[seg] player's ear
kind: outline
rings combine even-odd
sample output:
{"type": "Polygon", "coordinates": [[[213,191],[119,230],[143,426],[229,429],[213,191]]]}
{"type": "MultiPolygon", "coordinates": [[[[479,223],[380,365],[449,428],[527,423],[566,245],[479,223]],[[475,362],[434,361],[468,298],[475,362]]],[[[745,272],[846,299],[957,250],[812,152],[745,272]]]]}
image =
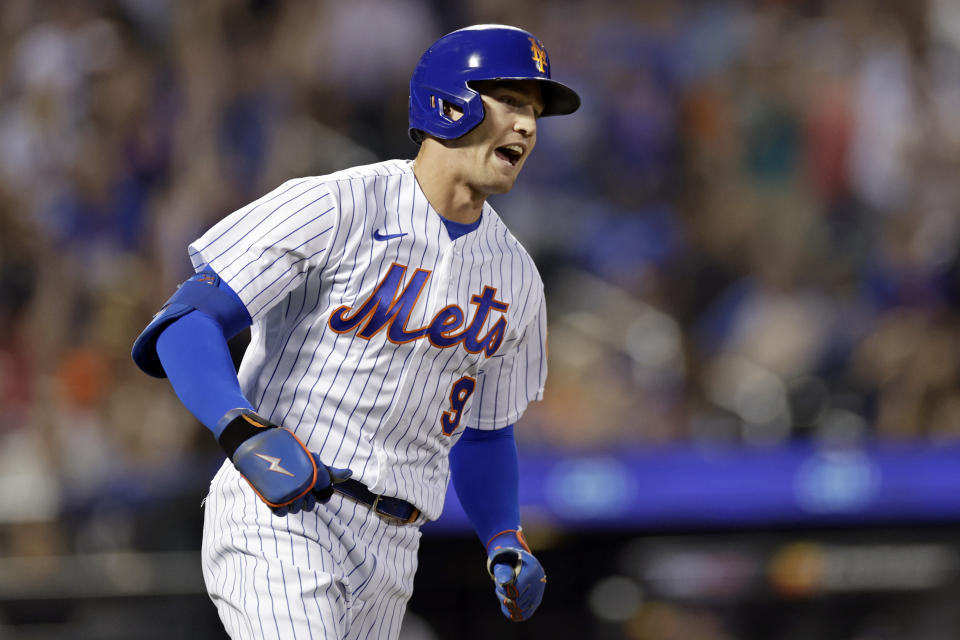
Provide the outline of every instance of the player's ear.
{"type": "Polygon", "coordinates": [[[446,101],[443,101],[443,111],[444,115],[450,119],[455,122],[462,118],[464,113],[462,109],[457,106],[446,101]]]}

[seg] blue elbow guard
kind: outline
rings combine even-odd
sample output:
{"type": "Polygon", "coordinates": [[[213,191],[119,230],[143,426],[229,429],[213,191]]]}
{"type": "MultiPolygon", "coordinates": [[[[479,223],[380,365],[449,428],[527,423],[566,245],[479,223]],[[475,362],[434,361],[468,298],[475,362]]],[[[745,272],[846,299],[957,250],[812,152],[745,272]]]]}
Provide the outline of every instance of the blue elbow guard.
{"type": "Polygon", "coordinates": [[[210,269],[206,269],[184,282],[163,306],[137,338],[132,349],[133,360],[142,371],[154,377],[162,378],[166,376],[156,351],[157,340],[163,329],[177,319],[194,310],[200,311],[212,317],[221,327],[226,339],[231,338],[252,323],[251,317],[237,295],[210,269]]]}

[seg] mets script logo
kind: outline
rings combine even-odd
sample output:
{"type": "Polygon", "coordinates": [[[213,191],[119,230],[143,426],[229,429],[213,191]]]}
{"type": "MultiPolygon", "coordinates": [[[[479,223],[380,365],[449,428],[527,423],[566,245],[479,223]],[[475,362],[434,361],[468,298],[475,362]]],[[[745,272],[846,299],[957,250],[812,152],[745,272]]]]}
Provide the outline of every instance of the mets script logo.
{"type": "Polygon", "coordinates": [[[440,348],[453,347],[462,343],[465,350],[471,353],[483,352],[488,357],[492,356],[502,344],[507,324],[505,317],[500,317],[484,336],[479,335],[492,311],[504,313],[510,304],[495,299],[496,288],[484,286],[482,293],[471,297],[470,304],[475,306],[473,317],[465,326],[466,312],[457,305],[449,305],[440,310],[428,325],[411,330],[407,328],[408,318],[432,272],[417,268],[409,282],[398,295],[407,267],[394,262],[368,298],[355,307],[343,305],[333,310],[328,324],[336,333],[345,333],[360,328],[357,335],[368,340],[387,326],[387,340],[399,344],[426,337],[433,346],[440,348]]]}
{"type": "Polygon", "coordinates": [[[531,37],[529,39],[531,43],[532,58],[539,72],[544,73],[548,64],[547,55],[545,50],[539,42],[535,38],[531,37]]]}

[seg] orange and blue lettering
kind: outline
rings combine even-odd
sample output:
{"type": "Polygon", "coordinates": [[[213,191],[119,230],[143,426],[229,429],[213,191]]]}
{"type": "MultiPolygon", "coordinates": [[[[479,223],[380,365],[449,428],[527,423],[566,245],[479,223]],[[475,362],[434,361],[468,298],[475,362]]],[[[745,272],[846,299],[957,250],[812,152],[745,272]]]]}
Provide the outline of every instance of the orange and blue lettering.
{"type": "Polygon", "coordinates": [[[476,386],[476,379],[469,376],[463,376],[455,382],[451,389],[449,397],[450,401],[450,411],[444,411],[441,417],[441,423],[442,433],[447,436],[451,436],[455,431],[459,425],[462,417],[463,410],[467,401],[474,391],[476,386]]]}
{"type": "Polygon", "coordinates": [[[430,274],[429,271],[417,269],[398,299],[397,291],[406,271],[405,266],[394,263],[373,292],[354,314],[348,315],[352,308],[345,305],[334,310],[330,317],[329,324],[332,330],[338,333],[344,333],[357,328],[362,322],[367,321],[358,334],[361,338],[370,339],[388,324],[390,325],[387,336],[392,342],[403,343],[423,337],[428,332],[426,327],[407,332],[405,327],[411,313],[430,274]]]}
{"type": "Polygon", "coordinates": [[[506,312],[510,304],[496,299],[497,288],[484,286],[482,293],[471,297],[470,303],[476,307],[473,316],[465,328],[466,313],[456,304],[448,305],[438,312],[427,326],[414,329],[407,329],[409,318],[431,274],[428,270],[416,269],[409,282],[398,295],[408,267],[394,262],[369,297],[354,312],[353,307],[342,305],[333,311],[328,324],[334,332],[343,333],[359,329],[357,336],[368,340],[387,327],[387,340],[399,344],[426,337],[434,347],[447,348],[462,344],[469,353],[483,353],[489,358],[502,346],[507,326],[506,316],[500,317],[481,338],[480,333],[492,311],[506,312]]]}
{"type": "Polygon", "coordinates": [[[488,358],[501,346],[504,337],[506,326],[506,319],[502,316],[483,338],[478,338],[478,334],[485,323],[491,310],[505,312],[510,305],[495,299],[496,289],[485,285],[481,296],[474,295],[471,299],[471,304],[476,304],[477,308],[472,321],[463,334],[464,348],[471,353],[478,353],[483,350],[488,358]]]}

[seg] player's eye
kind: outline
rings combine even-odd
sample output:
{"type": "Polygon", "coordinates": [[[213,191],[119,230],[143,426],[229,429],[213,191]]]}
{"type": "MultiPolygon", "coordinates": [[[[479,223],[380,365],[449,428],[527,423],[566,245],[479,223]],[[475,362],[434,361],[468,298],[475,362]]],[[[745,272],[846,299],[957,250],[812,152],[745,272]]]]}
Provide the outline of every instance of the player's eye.
{"type": "Polygon", "coordinates": [[[519,96],[515,94],[504,91],[499,93],[495,92],[490,94],[493,99],[501,103],[514,109],[523,109],[529,106],[533,107],[535,118],[539,118],[543,109],[533,101],[524,96],[519,96]]]}

